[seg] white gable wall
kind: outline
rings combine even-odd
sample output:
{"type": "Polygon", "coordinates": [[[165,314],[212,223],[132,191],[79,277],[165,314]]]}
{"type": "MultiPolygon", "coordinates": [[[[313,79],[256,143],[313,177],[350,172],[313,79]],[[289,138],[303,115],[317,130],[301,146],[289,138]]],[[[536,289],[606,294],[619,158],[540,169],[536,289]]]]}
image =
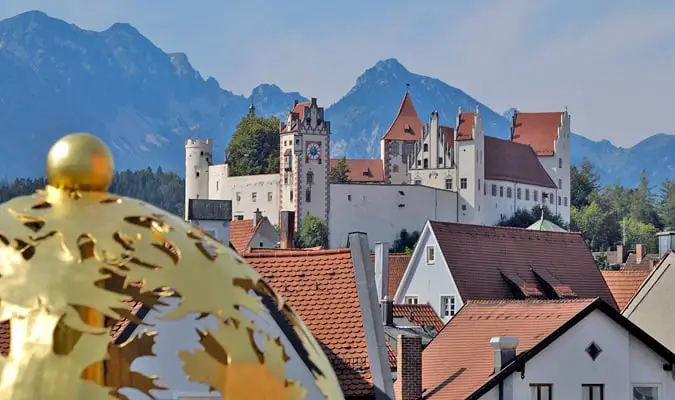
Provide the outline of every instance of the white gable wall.
{"type": "MultiPolygon", "coordinates": [[[[530,399],[530,384],[553,384],[553,399],[582,399],[582,384],[604,384],[604,399],[632,399],[632,384],[656,384],[660,386],[659,400],[675,398],[675,381],[671,376],[671,371],[663,371],[664,360],[641,342],[599,310],[595,310],[525,364],[525,377],[521,380],[521,374],[516,372],[507,378],[506,387],[510,383],[513,387],[513,396],[504,399],[530,399]],[[584,350],[591,342],[595,342],[603,351],[594,362],[584,350]]],[[[492,399],[493,393],[489,393],[482,399],[492,399]]]]}
{"type": "MultiPolygon", "coordinates": [[[[429,303],[440,317],[441,315],[441,296],[455,296],[455,314],[463,305],[462,301],[445,259],[439,247],[438,242],[429,224],[427,223],[416,246],[393,302],[400,304],[405,303],[406,296],[417,296],[419,304],[429,303]],[[430,246],[434,248],[435,260],[433,264],[427,264],[427,250],[430,246]]],[[[441,317],[444,323],[448,321],[449,317],[441,317]]]]}

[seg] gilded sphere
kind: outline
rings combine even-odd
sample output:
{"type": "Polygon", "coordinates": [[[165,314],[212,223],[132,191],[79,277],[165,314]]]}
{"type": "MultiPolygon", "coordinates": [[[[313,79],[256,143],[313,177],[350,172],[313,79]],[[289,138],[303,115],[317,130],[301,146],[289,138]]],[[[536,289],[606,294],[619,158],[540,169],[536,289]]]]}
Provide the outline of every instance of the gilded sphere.
{"type": "Polygon", "coordinates": [[[58,188],[91,191],[106,191],[112,182],[114,171],[114,165],[112,155],[104,142],[97,137],[88,133],[73,133],[62,138],[53,145],[49,151],[47,158],[47,176],[50,185],[58,188]]]}

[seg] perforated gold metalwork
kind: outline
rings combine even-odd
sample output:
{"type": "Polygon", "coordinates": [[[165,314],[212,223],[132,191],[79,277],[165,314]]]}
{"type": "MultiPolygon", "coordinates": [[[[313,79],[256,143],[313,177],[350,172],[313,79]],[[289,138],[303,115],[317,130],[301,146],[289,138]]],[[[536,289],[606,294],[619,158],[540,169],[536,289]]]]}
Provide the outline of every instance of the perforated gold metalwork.
{"type": "MultiPolygon", "coordinates": [[[[244,308],[259,315],[270,312],[261,303],[256,291],[272,298],[301,341],[313,366],[312,371],[316,385],[327,399],[343,399],[339,384],[327,358],[304,324],[251,267],[225,246],[179,218],[143,202],[106,193],[112,177],[112,160],[106,147],[99,139],[87,134],[66,136],[53,146],[48,159],[50,185],[31,196],[19,197],[0,205],[0,319],[11,323],[11,347],[8,357],[0,357],[0,400],[51,399],[82,399],[90,400],[125,398],[118,392],[123,384],[107,382],[105,368],[129,368],[134,358],[152,356],[154,337],[161,332],[134,317],[130,309],[131,300],[153,309],[169,296],[179,296],[180,304],[162,319],[180,319],[192,313],[218,316],[219,329],[203,331],[197,328],[203,349],[179,354],[186,376],[192,381],[207,384],[225,399],[304,399],[308,392],[301,382],[288,380],[285,366],[288,359],[280,339],[258,329],[242,312],[244,308]],[[110,327],[123,318],[140,324],[145,331],[119,346],[112,343],[110,327]],[[254,335],[262,335],[264,345],[261,350],[254,341],[254,335]],[[126,362],[111,363],[117,357],[126,362]]],[[[134,379],[126,386],[136,388],[153,399],[153,390],[162,389],[156,382],[157,378],[126,370],[134,379]]]]}

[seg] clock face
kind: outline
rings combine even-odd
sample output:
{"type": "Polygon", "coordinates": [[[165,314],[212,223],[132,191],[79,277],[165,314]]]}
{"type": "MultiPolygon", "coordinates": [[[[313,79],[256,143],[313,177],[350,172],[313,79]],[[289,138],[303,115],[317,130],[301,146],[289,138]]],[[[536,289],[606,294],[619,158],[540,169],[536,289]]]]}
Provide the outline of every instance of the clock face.
{"type": "Polygon", "coordinates": [[[316,160],[320,158],[320,148],[319,144],[315,143],[309,143],[307,147],[307,152],[309,159],[314,160],[316,160]]]}

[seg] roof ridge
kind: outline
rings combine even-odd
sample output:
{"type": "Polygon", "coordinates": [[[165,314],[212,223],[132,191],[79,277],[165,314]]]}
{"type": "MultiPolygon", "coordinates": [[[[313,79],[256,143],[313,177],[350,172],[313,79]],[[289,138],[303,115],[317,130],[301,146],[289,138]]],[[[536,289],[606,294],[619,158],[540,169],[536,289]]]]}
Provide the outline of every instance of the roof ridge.
{"type": "Polygon", "coordinates": [[[269,258],[292,257],[304,256],[308,257],[313,256],[342,254],[350,253],[352,251],[346,247],[342,249],[333,249],[311,250],[305,250],[299,249],[295,250],[277,249],[269,249],[269,251],[247,252],[242,255],[245,259],[252,258],[269,258]],[[274,251],[279,250],[281,251],[274,251]]]}
{"type": "Polygon", "coordinates": [[[590,297],[586,298],[578,298],[556,299],[485,299],[467,300],[465,304],[480,304],[493,305],[506,303],[513,304],[543,304],[566,303],[583,303],[592,302],[598,299],[600,297],[590,297]]]}
{"type": "Polygon", "coordinates": [[[549,235],[549,234],[556,235],[563,235],[561,234],[578,236],[582,234],[580,232],[564,231],[553,231],[533,230],[529,230],[525,228],[514,227],[504,226],[499,226],[477,225],[465,223],[440,221],[434,220],[429,220],[429,222],[434,224],[451,225],[457,225],[469,227],[473,227],[481,229],[504,230],[518,231],[526,233],[540,234],[549,235]]]}

